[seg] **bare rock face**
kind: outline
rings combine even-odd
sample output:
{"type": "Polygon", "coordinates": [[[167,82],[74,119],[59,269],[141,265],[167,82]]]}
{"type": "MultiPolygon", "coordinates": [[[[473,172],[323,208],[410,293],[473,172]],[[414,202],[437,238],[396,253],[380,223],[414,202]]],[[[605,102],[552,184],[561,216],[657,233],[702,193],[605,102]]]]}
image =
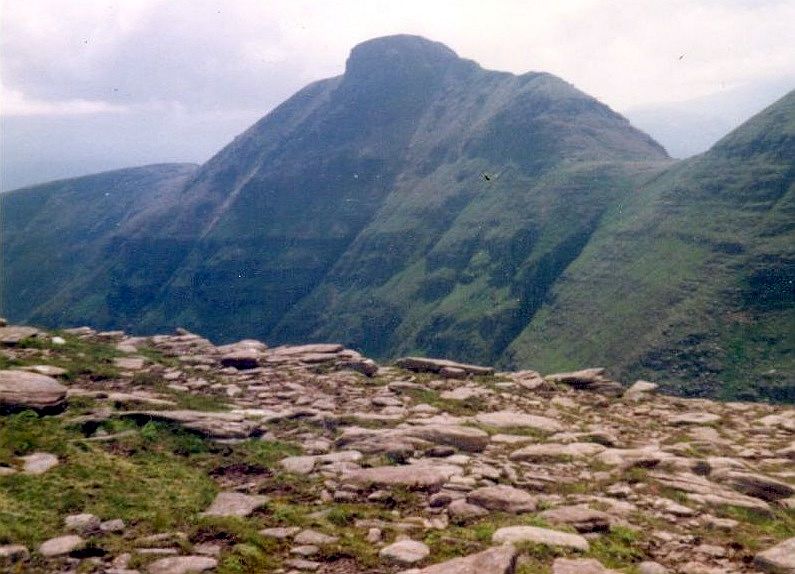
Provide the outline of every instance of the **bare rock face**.
{"type": "Polygon", "coordinates": [[[433,443],[452,446],[465,451],[476,452],[482,451],[489,444],[489,436],[486,432],[476,428],[456,425],[428,425],[410,428],[404,431],[405,435],[426,440],[433,443]]]}
{"type": "Polygon", "coordinates": [[[559,422],[548,417],[534,415],[512,411],[497,411],[499,412],[481,413],[475,416],[475,420],[480,423],[500,429],[509,428],[527,428],[546,433],[553,433],[563,431],[565,427],[559,422]]]}
{"type": "Polygon", "coordinates": [[[51,377],[30,372],[13,370],[0,370],[0,412],[11,412],[28,409],[47,413],[59,411],[65,407],[67,388],[51,377]]]}

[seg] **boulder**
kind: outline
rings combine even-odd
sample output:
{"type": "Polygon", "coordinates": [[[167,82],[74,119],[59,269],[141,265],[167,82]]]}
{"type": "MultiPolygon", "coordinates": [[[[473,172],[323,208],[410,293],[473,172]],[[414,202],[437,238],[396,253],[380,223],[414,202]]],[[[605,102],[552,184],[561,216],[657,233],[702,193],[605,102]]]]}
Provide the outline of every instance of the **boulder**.
{"type": "Polygon", "coordinates": [[[13,370],[0,370],[0,412],[14,412],[29,409],[44,413],[57,412],[65,408],[67,388],[49,376],[25,371],[13,370]]]}

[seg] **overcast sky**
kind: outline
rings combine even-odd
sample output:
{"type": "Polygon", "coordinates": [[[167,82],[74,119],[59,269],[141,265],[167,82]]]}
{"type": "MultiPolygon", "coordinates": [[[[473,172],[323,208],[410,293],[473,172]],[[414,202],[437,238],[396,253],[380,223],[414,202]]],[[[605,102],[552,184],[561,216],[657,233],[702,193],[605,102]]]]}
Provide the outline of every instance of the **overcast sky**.
{"type": "Polygon", "coordinates": [[[599,0],[543,1],[343,0],[306,2],[295,0],[2,0],[0,113],[3,121],[2,182],[4,189],[63,176],[157,161],[204,161],[233,137],[309,81],[342,73],[349,49],[363,40],[393,33],[415,33],[445,43],[463,57],[470,58],[488,68],[515,72],[542,71],[552,72],[632,118],[633,109],[669,109],[674,104],[728,94],[758,90],[759,109],[795,85],[795,0],[599,0]]]}

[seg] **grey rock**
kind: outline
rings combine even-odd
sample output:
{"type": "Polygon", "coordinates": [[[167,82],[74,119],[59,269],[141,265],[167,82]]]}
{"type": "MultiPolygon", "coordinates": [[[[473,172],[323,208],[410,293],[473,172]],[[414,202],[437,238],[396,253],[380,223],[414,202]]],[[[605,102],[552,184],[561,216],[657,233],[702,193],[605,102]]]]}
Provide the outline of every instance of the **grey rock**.
{"type": "Polygon", "coordinates": [[[29,559],[30,555],[29,551],[25,546],[17,544],[11,544],[9,545],[0,545],[0,566],[8,565],[29,559]]]}
{"type": "Polygon", "coordinates": [[[599,532],[606,532],[610,530],[610,517],[606,513],[581,506],[564,506],[548,510],[541,513],[539,516],[549,523],[555,525],[566,525],[571,526],[580,533],[599,532]]]}
{"type": "Polygon", "coordinates": [[[453,475],[462,473],[460,467],[450,465],[441,466],[406,465],[408,466],[387,466],[370,468],[352,471],[342,477],[345,482],[379,487],[390,486],[403,486],[413,489],[437,491],[453,475]]]}
{"type": "Polygon", "coordinates": [[[265,505],[269,499],[265,496],[259,495],[251,495],[235,492],[219,492],[209,509],[201,514],[203,516],[233,516],[242,517],[249,516],[257,509],[265,505]]]}
{"type": "Polygon", "coordinates": [[[46,557],[53,557],[68,554],[74,551],[81,549],[85,546],[85,540],[77,535],[66,535],[47,540],[40,545],[39,549],[39,553],[46,557]]]}
{"type": "Polygon", "coordinates": [[[558,421],[547,417],[534,415],[512,411],[497,411],[499,412],[481,413],[475,416],[475,420],[479,423],[501,429],[514,427],[534,429],[546,433],[553,433],[563,431],[565,427],[558,421]]]}
{"type": "Polygon", "coordinates": [[[504,545],[491,548],[479,553],[451,560],[421,569],[414,569],[404,572],[404,574],[513,574],[518,552],[512,545],[504,545]]]}
{"type": "Polygon", "coordinates": [[[754,558],[754,565],[758,568],[766,572],[773,574],[795,574],[795,537],[786,540],[764,551],[757,554],[754,558]]]}
{"type": "Polygon", "coordinates": [[[510,527],[504,527],[497,530],[491,538],[494,543],[502,544],[506,543],[513,544],[525,542],[530,542],[549,546],[573,548],[578,550],[585,551],[589,551],[589,545],[586,539],[579,535],[544,528],[528,526],[514,526],[510,527]]]}
{"type": "Polygon", "coordinates": [[[417,372],[422,372],[439,373],[442,369],[447,368],[458,369],[470,375],[480,376],[494,374],[494,368],[460,363],[444,359],[438,359],[418,357],[406,357],[396,360],[395,365],[401,368],[417,372]]]}
{"type": "Polygon", "coordinates": [[[480,452],[489,444],[489,436],[486,432],[476,428],[457,425],[435,425],[416,426],[402,432],[406,436],[423,439],[436,444],[449,445],[468,452],[480,452]]]}
{"type": "Polygon", "coordinates": [[[594,559],[576,559],[558,558],[554,560],[552,567],[552,574],[616,574],[614,570],[610,570],[606,568],[598,561],[594,559]]]}
{"type": "Polygon", "coordinates": [[[25,326],[2,326],[0,329],[0,345],[9,346],[14,346],[24,339],[40,336],[42,332],[40,330],[33,327],[25,326]]]}
{"type": "Polygon", "coordinates": [[[151,574],[196,574],[209,571],[215,569],[217,565],[217,560],[212,557],[192,555],[190,556],[180,556],[163,558],[153,562],[148,566],[147,571],[151,574]]]}
{"type": "Polygon", "coordinates": [[[46,472],[59,464],[57,456],[49,453],[44,453],[37,452],[19,458],[23,461],[23,471],[25,474],[38,475],[46,472]]]}
{"type": "Polygon", "coordinates": [[[401,540],[382,548],[379,553],[380,558],[402,564],[413,564],[422,560],[430,554],[430,550],[428,546],[421,542],[412,540],[401,540]]]}
{"type": "Polygon", "coordinates": [[[65,516],[64,523],[66,530],[84,535],[89,535],[98,532],[100,529],[101,522],[99,518],[93,514],[84,513],[80,514],[65,516]]]}
{"type": "Polygon", "coordinates": [[[312,545],[319,546],[337,543],[339,538],[335,536],[331,536],[311,529],[307,529],[302,531],[293,538],[294,543],[301,545],[312,545]]]}
{"type": "Polygon", "coordinates": [[[470,492],[467,496],[467,502],[492,511],[496,511],[514,513],[522,513],[535,511],[538,503],[536,498],[525,491],[506,485],[496,485],[498,486],[483,487],[470,492]]]}
{"type": "Polygon", "coordinates": [[[15,370],[0,370],[0,412],[11,412],[28,409],[46,413],[62,410],[65,404],[67,388],[51,377],[30,372],[15,370]]]}

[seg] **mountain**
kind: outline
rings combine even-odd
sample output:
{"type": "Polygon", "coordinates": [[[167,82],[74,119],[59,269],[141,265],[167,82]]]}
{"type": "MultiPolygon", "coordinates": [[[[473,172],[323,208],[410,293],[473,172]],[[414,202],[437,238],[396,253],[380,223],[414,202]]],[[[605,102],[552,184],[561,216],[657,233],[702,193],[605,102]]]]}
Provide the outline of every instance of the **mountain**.
{"type": "Polygon", "coordinates": [[[516,364],[543,364],[549,370],[613,359],[628,376],[647,376],[666,381],[667,389],[693,394],[795,401],[795,91],[790,93],[718,142],[708,153],[677,164],[610,211],[582,253],[559,280],[546,303],[522,335],[513,342],[509,353],[516,364]]]}
{"type": "MultiPolygon", "coordinates": [[[[14,248],[3,255],[10,270],[3,309],[11,319],[47,325],[83,324],[148,333],[182,325],[220,342],[256,336],[274,344],[319,340],[339,341],[383,360],[411,353],[541,370],[609,364],[617,377],[645,374],[689,394],[744,393],[751,382],[763,396],[789,400],[785,375],[765,374],[765,384],[745,379],[747,374],[788,365],[795,345],[786,335],[791,303],[784,286],[791,270],[791,155],[792,94],[735,132],[702,157],[674,163],[661,146],[614,111],[561,80],[546,73],[512,74],[485,70],[441,45],[415,36],[394,36],[367,41],[352,50],[343,75],[307,86],[250,128],[204,165],[164,184],[164,198],[151,202],[146,189],[137,190],[142,202],[128,205],[127,225],[87,241],[84,270],[65,275],[29,254],[59,251],[59,237],[37,231],[51,220],[80,232],[81,219],[46,211],[46,205],[63,191],[51,185],[15,191],[8,198],[27,196],[46,214],[33,225],[22,212],[5,209],[14,248]],[[745,317],[754,332],[722,330],[725,317],[745,317]],[[704,350],[721,344],[736,350],[722,354],[704,350]],[[760,288],[773,301],[765,308],[758,297],[760,288]],[[38,272],[33,280],[23,275],[33,264],[38,272]],[[767,340],[760,351],[754,337],[767,340]]],[[[85,201],[103,197],[100,182],[85,201]]],[[[91,221],[107,221],[101,209],[91,221]]]]}
{"type": "MultiPolygon", "coordinates": [[[[178,191],[198,167],[190,164],[162,164],[121,170],[54,182],[0,194],[0,224],[2,228],[0,247],[2,274],[2,309],[11,317],[40,317],[42,322],[52,323],[66,316],[71,321],[79,320],[110,324],[115,320],[113,302],[104,296],[112,287],[106,283],[94,282],[117,255],[116,246],[134,233],[149,233],[151,227],[140,224],[153,214],[174,209],[178,191]]],[[[145,262],[152,269],[163,267],[168,262],[163,259],[145,262]]]]}

